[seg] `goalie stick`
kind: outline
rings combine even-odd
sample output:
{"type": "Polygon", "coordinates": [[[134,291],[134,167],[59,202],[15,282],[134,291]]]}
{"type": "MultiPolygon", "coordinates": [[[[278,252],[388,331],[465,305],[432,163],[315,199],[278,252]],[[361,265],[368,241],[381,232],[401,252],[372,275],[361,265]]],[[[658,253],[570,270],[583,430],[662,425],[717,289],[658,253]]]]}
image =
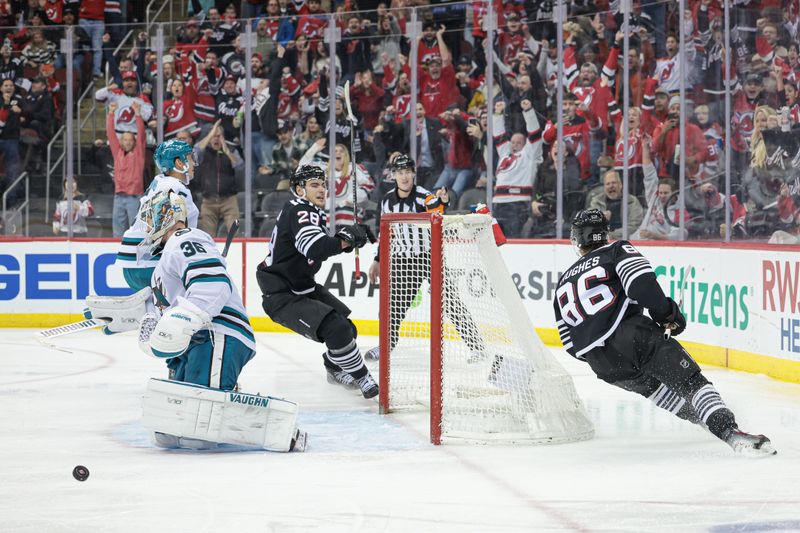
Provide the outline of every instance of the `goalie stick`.
{"type": "MultiPolygon", "coordinates": [[[[35,335],[38,341],[42,344],[55,349],[69,353],[73,352],[59,347],[52,343],[51,339],[58,337],[92,329],[107,325],[110,321],[98,318],[93,318],[85,320],[71,323],[37,332],[35,335]]],[[[226,258],[232,242],[239,229],[240,225],[239,220],[234,220],[228,232],[221,256],[226,258]]],[[[158,287],[152,287],[153,293],[159,307],[169,307],[169,302],[158,287]]]]}
{"type": "MultiPolygon", "coordinates": [[[[350,98],[350,84],[349,80],[345,82],[344,91],[344,96],[347,114],[347,119],[350,123],[350,133],[351,177],[353,209],[353,214],[354,224],[358,224],[357,211],[357,177],[355,147],[355,131],[357,124],[357,120],[353,113],[350,98]]],[[[355,248],[354,252],[355,256],[355,278],[357,281],[360,277],[360,264],[359,249],[355,248]]]]}

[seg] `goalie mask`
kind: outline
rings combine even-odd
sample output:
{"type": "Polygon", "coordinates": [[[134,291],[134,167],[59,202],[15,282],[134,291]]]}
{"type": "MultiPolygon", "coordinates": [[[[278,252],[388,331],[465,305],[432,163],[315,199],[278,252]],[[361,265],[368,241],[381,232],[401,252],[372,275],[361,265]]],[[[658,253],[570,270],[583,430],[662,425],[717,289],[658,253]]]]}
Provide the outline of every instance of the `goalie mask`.
{"type": "Polygon", "coordinates": [[[157,193],[143,204],[139,212],[139,218],[147,227],[148,240],[155,250],[160,245],[164,236],[174,225],[180,222],[186,223],[187,217],[187,210],[184,198],[172,191],[162,191],[157,193]]]}
{"type": "Polygon", "coordinates": [[[604,245],[608,243],[608,237],[609,227],[608,222],[602,212],[598,209],[587,209],[581,211],[576,214],[572,221],[570,238],[573,245],[580,250],[604,245]]]}

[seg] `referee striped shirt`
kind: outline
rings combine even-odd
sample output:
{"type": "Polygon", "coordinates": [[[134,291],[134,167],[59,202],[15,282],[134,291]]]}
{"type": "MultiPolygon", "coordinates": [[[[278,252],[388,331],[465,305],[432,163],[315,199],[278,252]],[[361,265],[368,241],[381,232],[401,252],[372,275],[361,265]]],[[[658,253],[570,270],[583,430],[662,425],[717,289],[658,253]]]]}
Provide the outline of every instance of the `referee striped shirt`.
{"type": "MultiPolygon", "coordinates": [[[[408,256],[417,255],[430,252],[430,230],[406,224],[396,226],[395,231],[400,234],[392,246],[392,254],[408,256]]],[[[388,213],[426,213],[426,199],[433,193],[416,184],[415,188],[407,198],[399,198],[396,187],[385,194],[381,202],[381,215],[388,213]]],[[[376,252],[375,260],[379,261],[379,248],[376,252]]]]}

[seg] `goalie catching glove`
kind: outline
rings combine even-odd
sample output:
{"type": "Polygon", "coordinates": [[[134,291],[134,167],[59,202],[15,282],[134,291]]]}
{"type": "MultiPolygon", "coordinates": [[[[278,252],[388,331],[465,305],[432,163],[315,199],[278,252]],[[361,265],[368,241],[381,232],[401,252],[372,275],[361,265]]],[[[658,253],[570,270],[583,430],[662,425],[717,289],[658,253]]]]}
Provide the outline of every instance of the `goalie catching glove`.
{"type": "Polygon", "coordinates": [[[685,317],[681,311],[679,305],[671,298],[667,297],[668,307],[668,313],[661,315],[651,310],[651,316],[656,323],[661,327],[666,329],[669,328],[673,337],[681,334],[685,330],[687,322],[685,317]]]}
{"type": "Polygon", "coordinates": [[[148,286],[131,295],[123,297],[115,297],[91,295],[86,298],[85,302],[87,307],[84,311],[84,318],[105,320],[109,323],[102,329],[105,334],[112,334],[135,330],[140,327],[140,323],[143,316],[154,307],[152,303],[152,291],[148,286]]]}
{"type": "Polygon", "coordinates": [[[209,327],[211,323],[210,315],[184,298],[178,297],[177,305],[169,309],[159,318],[156,313],[148,313],[142,321],[139,333],[139,346],[146,354],[163,359],[168,359],[180,356],[186,351],[194,334],[200,330],[209,327]]]}
{"type": "Polygon", "coordinates": [[[355,224],[348,226],[343,226],[337,231],[336,236],[341,240],[345,242],[349,245],[344,251],[349,252],[356,248],[360,248],[366,245],[368,242],[373,243],[377,240],[369,227],[363,224],[355,224]]]}

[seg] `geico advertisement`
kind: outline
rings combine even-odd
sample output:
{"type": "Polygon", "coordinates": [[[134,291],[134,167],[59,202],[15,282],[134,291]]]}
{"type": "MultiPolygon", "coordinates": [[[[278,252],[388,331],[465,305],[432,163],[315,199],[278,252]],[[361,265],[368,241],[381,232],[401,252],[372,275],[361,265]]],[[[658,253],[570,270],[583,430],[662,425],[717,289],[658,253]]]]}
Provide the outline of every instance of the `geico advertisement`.
{"type": "Polygon", "coordinates": [[[119,269],[113,267],[116,256],[116,246],[113,242],[103,243],[54,241],[49,242],[5,242],[0,250],[0,313],[81,313],[83,299],[90,294],[121,296],[130,293],[119,269]]]}

